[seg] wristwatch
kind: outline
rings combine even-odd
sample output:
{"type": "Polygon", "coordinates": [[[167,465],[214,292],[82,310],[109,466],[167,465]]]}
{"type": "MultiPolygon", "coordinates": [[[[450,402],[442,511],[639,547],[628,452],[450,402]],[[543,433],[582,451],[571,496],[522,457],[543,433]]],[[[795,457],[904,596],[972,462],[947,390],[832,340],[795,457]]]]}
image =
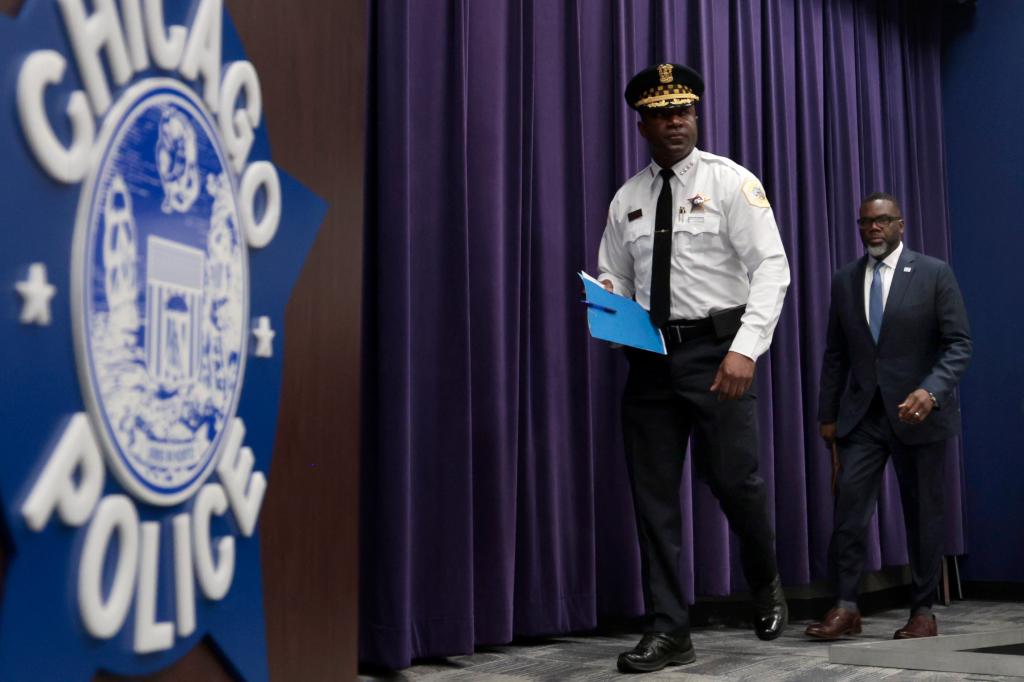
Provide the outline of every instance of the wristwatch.
{"type": "Polygon", "coordinates": [[[939,407],[938,402],[936,397],[933,392],[928,391],[927,393],[933,404],[933,409],[939,409],[939,407]]]}

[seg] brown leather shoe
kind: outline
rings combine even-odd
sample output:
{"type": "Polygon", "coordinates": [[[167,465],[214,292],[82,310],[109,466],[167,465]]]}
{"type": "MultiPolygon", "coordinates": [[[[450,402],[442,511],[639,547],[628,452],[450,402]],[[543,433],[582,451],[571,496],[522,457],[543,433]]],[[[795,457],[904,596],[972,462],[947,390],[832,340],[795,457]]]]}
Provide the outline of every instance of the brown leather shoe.
{"type": "Polygon", "coordinates": [[[906,625],[898,630],[894,633],[894,639],[907,639],[937,636],[937,623],[934,615],[917,615],[911,617],[906,625]]]}
{"type": "Polygon", "coordinates": [[[824,640],[835,640],[847,635],[860,634],[862,630],[861,623],[861,616],[859,611],[853,611],[839,607],[834,607],[828,611],[821,621],[812,623],[805,630],[806,636],[824,640]]]}

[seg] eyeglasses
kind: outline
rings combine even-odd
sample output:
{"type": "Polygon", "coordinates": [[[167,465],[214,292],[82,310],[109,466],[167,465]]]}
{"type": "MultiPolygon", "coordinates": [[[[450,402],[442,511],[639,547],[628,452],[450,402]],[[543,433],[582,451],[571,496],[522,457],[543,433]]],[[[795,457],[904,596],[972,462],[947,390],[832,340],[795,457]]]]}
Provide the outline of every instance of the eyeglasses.
{"type": "Polygon", "coordinates": [[[869,228],[874,224],[878,224],[880,227],[885,228],[889,227],[892,222],[902,220],[901,216],[880,215],[873,217],[861,217],[856,220],[861,229],[865,229],[869,228]]]}

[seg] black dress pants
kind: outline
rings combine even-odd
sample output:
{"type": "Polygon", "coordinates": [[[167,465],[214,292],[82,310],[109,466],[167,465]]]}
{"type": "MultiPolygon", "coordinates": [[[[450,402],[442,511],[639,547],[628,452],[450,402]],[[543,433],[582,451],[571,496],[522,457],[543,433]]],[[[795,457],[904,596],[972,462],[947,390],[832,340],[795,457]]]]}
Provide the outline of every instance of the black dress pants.
{"type": "Polygon", "coordinates": [[[829,548],[830,575],[837,597],[845,601],[856,602],[866,553],[866,538],[870,521],[874,513],[886,462],[891,454],[899,483],[912,578],[911,608],[929,607],[933,604],[940,575],[944,531],[943,496],[945,440],[921,445],[906,445],[896,438],[880,395],[876,393],[867,414],[851,433],[837,442],[841,466],[835,504],[834,530],[829,548]]]}
{"type": "Polygon", "coordinates": [[[721,400],[709,390],[717,370],[732,341],[707,335],[673,347],[667,357],[627,348],[630,369],[623,398],[623,419],[626,457],[631,479],[640,548],[642,579],[646,610],[652,630],[667,631],[689,628],[688,610],[679,579],[682,537],[680,490],[686,445],[692,433],[694,464],[696,474],[706,480],[740,541],[742,566],[748,583],[753,589],[768,585],[778,572],[764,480],[758,474],[756,397],[753,386],[739,400],[721,400]]]}

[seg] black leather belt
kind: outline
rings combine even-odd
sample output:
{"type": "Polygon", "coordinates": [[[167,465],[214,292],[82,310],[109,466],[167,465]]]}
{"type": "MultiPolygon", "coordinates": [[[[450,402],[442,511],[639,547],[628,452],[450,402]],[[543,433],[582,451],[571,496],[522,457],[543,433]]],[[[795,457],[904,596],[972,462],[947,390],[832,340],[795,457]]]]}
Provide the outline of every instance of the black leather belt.
{"type": "Polygon", "coordinates": [[[673,344],[678,344],[714,333],[714,325],[712,319],[709,317],[697,320],[682,320],[670,321],[664,326],[663,331],[666,343],[673,344]]]}
{"type": "Polygon", "coordinates": [[[715,335],[716,339],[721,340],[734,337],[741,325],[741,319],[745,311],[745,304],[728,309],[714,312],[709,317],[695,320],[678,320],[670,321],[663,326],[663,333],[667,345],[677,345],[695,339],[710,335],[715,335]]]}

